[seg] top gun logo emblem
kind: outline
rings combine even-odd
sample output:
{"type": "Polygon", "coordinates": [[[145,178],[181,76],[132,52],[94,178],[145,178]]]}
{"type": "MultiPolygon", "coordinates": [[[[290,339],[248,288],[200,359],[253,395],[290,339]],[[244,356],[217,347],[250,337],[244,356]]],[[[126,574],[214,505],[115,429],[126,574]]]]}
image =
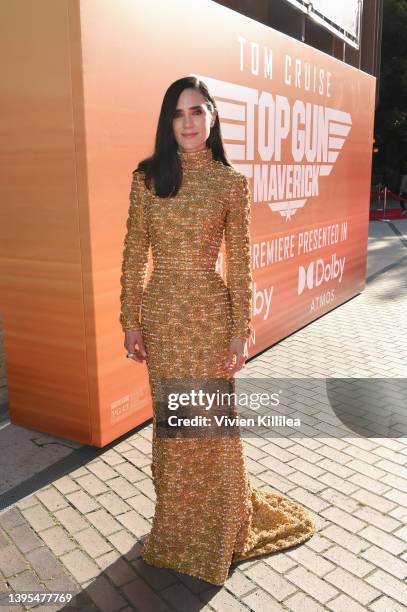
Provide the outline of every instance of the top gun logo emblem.
{"type": "Polygon", "coordinates": [[[226,151],[234,166],[248,177],[253,179],[253,202],[266,202],[272,212],[277,212],[288,221],[306,203],[308,198],[319,195],[319,177],[329,175],[351,129],[352,121],[350,113],[336,109],[296,99],[293,105],[285,97],[201,75],[196,75],[205,82],[216,99],[226,151]],[[282,145],[285,141],[291,149],[292,163],[282,162],[282,145]],[[255,121],[257,111],[257,150],[263,163],[255,164],[254,159],[255,121]]]}

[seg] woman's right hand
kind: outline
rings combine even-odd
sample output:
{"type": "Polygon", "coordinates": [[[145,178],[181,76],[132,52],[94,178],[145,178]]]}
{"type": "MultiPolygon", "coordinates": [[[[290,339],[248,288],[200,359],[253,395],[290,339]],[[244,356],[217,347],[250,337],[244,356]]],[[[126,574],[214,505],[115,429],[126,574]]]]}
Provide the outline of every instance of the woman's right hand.
{"type": "Polygon", "coordinates": [[[135,353],[132,357],[127,357],[139,362],[143,362],[146,358],[146,353],[143,341],[142,332],[137,330],[132,331],[125,331],[124,348],[129,352],[135,353]]]}

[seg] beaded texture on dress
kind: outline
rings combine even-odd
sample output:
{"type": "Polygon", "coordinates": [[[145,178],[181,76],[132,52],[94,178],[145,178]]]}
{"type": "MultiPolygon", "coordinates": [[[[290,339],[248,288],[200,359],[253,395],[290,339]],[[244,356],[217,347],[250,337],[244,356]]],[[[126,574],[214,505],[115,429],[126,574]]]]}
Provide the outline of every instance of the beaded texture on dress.
{"type": "Polygon", "coordinates": [[[247,471],[241,437],[207,438],[157,438],[154,404],[158,380],[162,378],[227,378],[228,374],[225,364],[232,336],[248,339],[252,331],[252,283],[250,245],[251,194],[247,177],[233,168],[214,160],[210,148],[191,153],[179,152],[183,174],[182,186],[174,198],[160,198],[146,188],[143,173],[134,172],[131,185],[129,210],[122,262],[120,322],[123,330],[141,330],[147,355],[146,359],[153,405],[152,474],[156,497],[154,518],[142,552],[143,559],[150,565],[169,568],[195,576],[216,585],[224,585],[232,562],[288,548],[306,540],[315,533],[315,523],[310,514],[299,504],[278,493],[251,488],[247,471]],[[226,266],[226,285],[215,267],[223,236],[225,240],[226,266]],[[150,246],[153,258],[153,273],[144,288],[150,246]]]}

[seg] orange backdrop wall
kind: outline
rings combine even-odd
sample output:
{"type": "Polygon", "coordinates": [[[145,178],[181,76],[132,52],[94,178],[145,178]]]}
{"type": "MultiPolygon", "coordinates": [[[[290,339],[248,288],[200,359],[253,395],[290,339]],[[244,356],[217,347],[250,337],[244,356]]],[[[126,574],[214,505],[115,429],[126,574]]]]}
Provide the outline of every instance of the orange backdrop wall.
{"type": "MultiPolygon", "coordinates": [[[[165,0],[59,0],[16,0],[2,5],[0,48],[8,68],[3,80],[0,254],[0,309],[3,320],[10,413],[13,423],[102,447],[152,416],[146,366],[126,359],[119,319],[120,269],[131,176],[139,160],[151,153],[163,94],[173,80],[192,73],[205,80],[217,102],[224,141],[231,162],[249,177],[252,190],[253,333],[248,346],[252,356],[361,292],[365,285],[375,85],[374,78],[302,43],[210,1],[165,0]]],[[[224,245],[218,259],[218,271],[224,276],[224,245]]]]}

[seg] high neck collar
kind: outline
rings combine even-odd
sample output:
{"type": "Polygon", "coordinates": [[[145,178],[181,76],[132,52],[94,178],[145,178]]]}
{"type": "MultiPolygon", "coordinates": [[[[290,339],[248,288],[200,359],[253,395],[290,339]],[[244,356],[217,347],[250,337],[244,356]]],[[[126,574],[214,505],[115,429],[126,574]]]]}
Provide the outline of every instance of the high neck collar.
{"type": "Polygon", "coordinates": [[[198,151],[189,152],[178,150],[177,153],[180,159],[183,168],[203,168],[209,165],[213,159],[212,150],[208,147],[204,147],[206,148],[198,151]]]}

